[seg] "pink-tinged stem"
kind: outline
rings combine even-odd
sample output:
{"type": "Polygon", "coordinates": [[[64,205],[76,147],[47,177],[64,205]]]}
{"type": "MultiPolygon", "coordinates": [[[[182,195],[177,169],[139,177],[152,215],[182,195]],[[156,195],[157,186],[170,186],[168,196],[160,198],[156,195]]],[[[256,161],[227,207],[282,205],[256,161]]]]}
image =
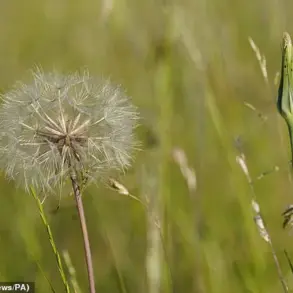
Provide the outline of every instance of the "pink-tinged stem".
{"type": "Polygon", "coordinates": [[[71,175],[71,179],[75,197],[77,209],[78,209],[79,217],[82,231],[83,235],[84,247],[86,258],[87,269],[88,273],[88,277],[90,288],[90,293],[95,293],[95,285],[93,268],[91,252],[88,234],[85,216],[82,200],[79,184],[78,184],[76,179],[74,175],[71,175]]]}

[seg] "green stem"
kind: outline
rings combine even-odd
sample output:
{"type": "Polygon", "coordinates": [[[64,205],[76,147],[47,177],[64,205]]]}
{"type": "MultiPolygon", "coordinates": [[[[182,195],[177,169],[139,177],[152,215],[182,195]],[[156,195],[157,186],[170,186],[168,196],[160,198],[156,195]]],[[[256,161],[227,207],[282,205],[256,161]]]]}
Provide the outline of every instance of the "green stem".
{"type": "Polygon", "coordinates": [[[293,129],[292,125],[291,125],[288,123],[287,122],[289,134],[290,143],[291,155],[291,169],[293,166],[293,129]]]}
{"type": "Polygon", "coordinates": [[[49,238],[52,249],[56,257],[57,264],[58,266],[59,272],[61,276],[63,283],[64,284],[66,293],[70,293],[70,288],[67,280],[65,274],[62,263],[61,258],[56,246],[51,229],[47,220],[42,204],[40,200],[33,189],[31,188],[30,187],[30,192],[36,201],[42,221],[46,228],[49,238]]]}

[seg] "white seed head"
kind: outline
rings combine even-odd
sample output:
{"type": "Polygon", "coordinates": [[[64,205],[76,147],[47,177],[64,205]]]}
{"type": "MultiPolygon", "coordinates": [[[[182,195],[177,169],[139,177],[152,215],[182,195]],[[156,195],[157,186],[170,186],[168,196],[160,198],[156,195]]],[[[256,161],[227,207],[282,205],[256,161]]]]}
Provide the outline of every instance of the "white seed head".
{"type": "Polygon", "coordinates": [[[33,82],[29,84],[18,84],[14,90],[2,95],[3,102],[0,112],[0,167],[4,169],[8,177],[16,180],[26,188],[33,185],[37,190],[46,191],[54,191],[64,183],[73,170],[80,180],[87,179],[88,182],[102,178],[111,168],[120,170],[128,167],[131,162],[131,152],[135,145],[133,133],[138,117],[136,110],[120,87],[111,85],[109,81],[92,77],[86,72],[79,74],[63,75],[56,72],[46,74],[38,69],[33,75],[33,82]]]}

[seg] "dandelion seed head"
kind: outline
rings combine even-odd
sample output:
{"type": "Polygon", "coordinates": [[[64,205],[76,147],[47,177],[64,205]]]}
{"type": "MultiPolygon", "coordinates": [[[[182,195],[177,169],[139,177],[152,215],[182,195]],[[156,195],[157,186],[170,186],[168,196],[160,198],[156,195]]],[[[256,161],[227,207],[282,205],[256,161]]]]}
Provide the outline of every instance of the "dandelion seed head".
{"type": "Polygon", "coordinates": [[[123,170],[131,165],[131,153],[136,144],[133,134],[138,118],[136,110],[124,92],[120,87],[114,86],[107,80],[99,79],[90,76],[88,72],[63,75],[56,72],[46,74],[39,70],[33,72],[33,82],[29,84],[17,84],[13,90],[1,96],[3,101],[0,111],[0,166],[5,170],[8,177],[17,181],[26,188],[32,185],[37,189],[43,191],[53,191],[61,187],[73,170],[81,180],[85,176],[88,182],[102,178],[111,169],[123,170]]]}

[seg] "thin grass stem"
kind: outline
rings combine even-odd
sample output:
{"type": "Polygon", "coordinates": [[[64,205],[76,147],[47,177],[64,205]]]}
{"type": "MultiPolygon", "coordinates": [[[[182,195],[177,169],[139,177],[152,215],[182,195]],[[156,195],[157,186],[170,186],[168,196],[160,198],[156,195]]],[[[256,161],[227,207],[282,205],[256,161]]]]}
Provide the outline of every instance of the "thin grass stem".
{"type": "Polygon", "coordinates": [[[32,187],[30,187],[30,192],[34,198],[37,204],[39,211],[40,216],[44,225],[45,225],[49,238],[52,249],[54,253],[55,254],[59,272],[65,288],[65,293],[71,293],[70,289],[68,281],[67,281],[65,273],[63,267],[60,255],[57,249],[53,236],[51,229],[46,217],[42,204],[39,198],[32,187]]]}
{"type": "Polygon", "coordinates": [[[253,182],[250,175],[246,161],[244,153],[241,153],[241,155],[237,157],[237,161],[246,177],[247,180],[251,191],[252,201],[252,205],[253,209],[256,214],[255,219],[256,224],[259,230],[260,236],[269,244],[274,262],[277,270],[278,276],[282,286],[284,292],[287,293],[289,292],[289,289],[282,271],[281,266],[279,261],[270,235],[268,229],[265,224],[263,218],[261,214],[259,205],[257,201],[256,193],[254,187],[253,182]]]}

